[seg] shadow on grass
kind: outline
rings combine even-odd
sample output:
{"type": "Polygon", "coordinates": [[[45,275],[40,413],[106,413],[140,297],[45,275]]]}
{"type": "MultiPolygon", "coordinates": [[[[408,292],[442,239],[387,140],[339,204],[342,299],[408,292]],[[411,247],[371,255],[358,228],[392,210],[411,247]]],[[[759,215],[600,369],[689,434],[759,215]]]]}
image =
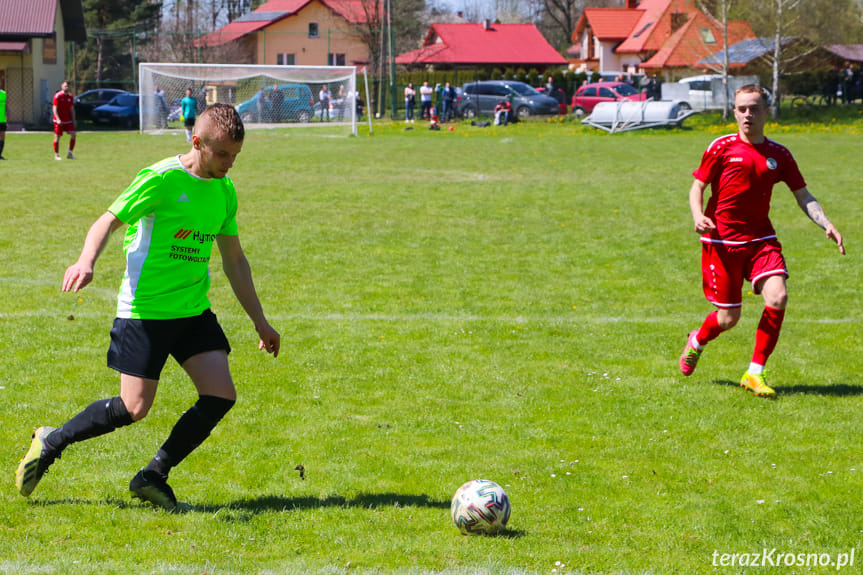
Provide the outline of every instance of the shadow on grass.
{"type": "Polygon", "coordinates": [[[268,495],[234,501],[223,505],[195,505],[193,511],[214,513],[225,510],[230,510],[250,513],[254,514],[277,511],[291,511],[332,507],[351,508],[365,508],[372,509],[386,507],[424,507],[442,509],[450,509],[450,502],[433,499],[427,495],[410,495],[390,493],[380,494],[360,494],[350,499],[337,495],[332,495],[325,497],[304,496],[300,497],[290,497],[274,495],[268,495]]]}
{"type": "MultiPolygon", "coordinates": [[[[847,397],[863,395],[863,386],[839,383],[838,384],[822,385],[804,385],[782,386],[773,386],[777,394],[777,397],[788,395],[815,395],[841,397],[847,397]]],[[[724,380],[714,380],[713,383],[717,385],[740,387],[739,382],[724,380]]]]}
{"type": "MultiPolygon", "coordinates": [[[[349,499],[342,496],[314,497],[310,496],[294,497],[268,495],[234,501],[222,505],[212,504],[202,504],[190,505],[182,503],[178,513],[198,512],[203,513],[215,513],[227,511],[234,511],[252,515],[270,512],[303,510],[333,507],[346,508],[363,508],[372,509],[388,507],[424,507],[449,510],[451,502],[433,499],[427,495],[408,495],[392,493],[361,494],[349,499]]],[[[33,500],[30,504],[42,506],[87,504],[107,505],[122,508],[126,508],[150,505],[132,500],[124,500],[111,497],[103,501],[96,501],[80,498],[70,498],[51,500],[33,500]]]]}

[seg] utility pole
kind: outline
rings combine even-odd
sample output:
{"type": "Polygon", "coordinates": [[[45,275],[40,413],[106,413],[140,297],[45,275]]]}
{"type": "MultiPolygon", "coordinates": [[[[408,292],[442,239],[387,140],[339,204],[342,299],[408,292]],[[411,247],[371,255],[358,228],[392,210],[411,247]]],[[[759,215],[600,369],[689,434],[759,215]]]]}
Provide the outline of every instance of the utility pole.
{"type": "Polygon", "coordinates": [[[386,0],[387,23],[389,32],[388,37],[389,41],[390,83],[391,114],[391,118],[395,120],[396,114],[396,95],[395,74],[394,51],[394,44],[392,24],[391,5],[391,0],[386,0]]]}

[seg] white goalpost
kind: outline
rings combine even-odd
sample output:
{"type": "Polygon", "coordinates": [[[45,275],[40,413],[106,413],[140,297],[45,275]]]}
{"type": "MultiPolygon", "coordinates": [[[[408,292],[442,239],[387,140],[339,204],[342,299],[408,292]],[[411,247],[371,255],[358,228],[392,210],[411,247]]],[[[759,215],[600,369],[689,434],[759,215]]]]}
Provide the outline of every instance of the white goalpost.
{"type": "Polygon", "coordinates": [[[313,126],[331,126],[357,136],[357,106],[360,95],[357,89],[356,68],[349,66],[286,66],[211,64],[141,63],[139,69],[140,111],[140,129],[142,133],[158,133],[168,129],[183,129],[181,102],[188,88],[195,99],[198,116],[206,107],[218,102],[230,104],[238,110],[247,129],[282,127],[294,125],[313,126]]]}

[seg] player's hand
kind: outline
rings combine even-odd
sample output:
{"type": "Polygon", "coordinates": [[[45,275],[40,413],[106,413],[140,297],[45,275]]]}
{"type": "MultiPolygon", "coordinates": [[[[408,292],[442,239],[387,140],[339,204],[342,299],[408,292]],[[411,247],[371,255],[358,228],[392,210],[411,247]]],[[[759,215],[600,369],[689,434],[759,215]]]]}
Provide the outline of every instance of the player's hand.
{"type": "Polygon", "coordinates": [[[843,239],[841,235],[836,228],[829,224],[826,228],[826,234],[827,238],[833,240],[838,246],[841,255],[845,255],[846,251],[843,243],[843,239]]]}
{"type": "Polygon", "coordinates": [[[716,229],[714,222],[709,218],[703,215],[696,216],[694,223],[694,228],[697,233],[702,234],[707,233],[711,231],[716,229]]]}
{"type": "Polygon", "coordinates": [[[65,271],[62,287],[62,291],[66,292],[71,291],[77,292],[91,282],[94,274],[92,266],[85,265],[80,262],[76,262],[65,271]]]}
{"type": "Polygon", "coordinates": [[[266,325],[257,329],[260,338],[259,345],[259,350],[264,350],[276,357],[278,356],[280,345],[280,334],[268,324],[264,324],[266,325]]]}

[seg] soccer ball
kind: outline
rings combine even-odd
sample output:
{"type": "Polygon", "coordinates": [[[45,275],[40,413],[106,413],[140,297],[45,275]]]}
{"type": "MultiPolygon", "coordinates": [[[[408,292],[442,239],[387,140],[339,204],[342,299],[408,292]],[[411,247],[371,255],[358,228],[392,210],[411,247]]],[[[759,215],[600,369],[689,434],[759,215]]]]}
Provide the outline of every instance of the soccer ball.
{"type": "Polygon", "coordinates": [[[510,517],[511,507],[509,499],[506,493],[499,485],[492,481],[481,479],[475,479],[464,484],[456,491],[451,503],[451,515],[454,523],[463,534],[496,534],[505,528],[510,517]]]}

